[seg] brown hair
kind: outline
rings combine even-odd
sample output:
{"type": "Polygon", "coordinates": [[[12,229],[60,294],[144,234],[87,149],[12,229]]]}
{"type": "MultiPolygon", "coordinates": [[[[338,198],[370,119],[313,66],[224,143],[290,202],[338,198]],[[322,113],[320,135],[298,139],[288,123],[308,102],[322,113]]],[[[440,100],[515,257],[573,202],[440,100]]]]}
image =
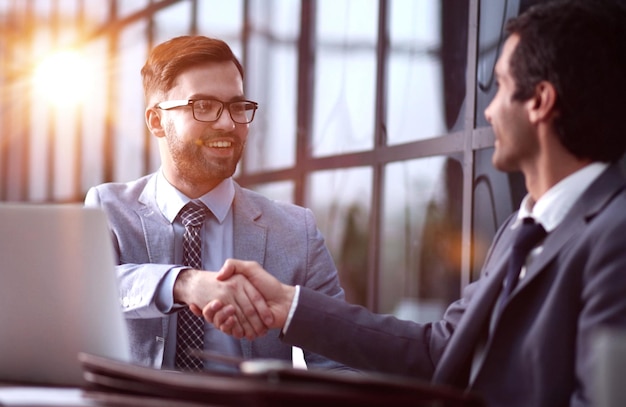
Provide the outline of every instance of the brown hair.
{"type": "Polygon", "coordinates": [[[147,102],[154,93],[163,93],[171,89],[176,78],[185,70],[195,66],[209,62],[223,62],[232,61],[240,72],[243,80],[244,74],[243,67],[228,45],[223,40],[201,36],[179,36],[157,45],[151,52],[141,71],[144,93],[147,102]]]}

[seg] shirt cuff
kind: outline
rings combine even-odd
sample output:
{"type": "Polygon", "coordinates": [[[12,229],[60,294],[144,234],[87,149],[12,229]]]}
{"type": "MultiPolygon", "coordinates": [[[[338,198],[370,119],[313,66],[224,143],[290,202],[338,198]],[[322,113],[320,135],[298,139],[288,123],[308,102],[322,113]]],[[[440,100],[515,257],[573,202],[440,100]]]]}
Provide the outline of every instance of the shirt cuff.
{"type": "Polygon", "coordinates": [[[171,313],[179,310],[185,307],[180,304],[175,304],[174,302],[173,287],[178,276],[181,271],[190,268],[188,267],[174,267],[167,272],[160,283],[155,294],[155,303],[159,311],[165,314],[171,313]]]}
{"type": "Polygon", "coordinates": [[[297,285],[295,287],[295,291],[294,296],[289,312],[284,326],[282,330],[282,335],[286,334],[298,304],[299,297],[300,291],[300,287],[301,286],[297,285]]]}

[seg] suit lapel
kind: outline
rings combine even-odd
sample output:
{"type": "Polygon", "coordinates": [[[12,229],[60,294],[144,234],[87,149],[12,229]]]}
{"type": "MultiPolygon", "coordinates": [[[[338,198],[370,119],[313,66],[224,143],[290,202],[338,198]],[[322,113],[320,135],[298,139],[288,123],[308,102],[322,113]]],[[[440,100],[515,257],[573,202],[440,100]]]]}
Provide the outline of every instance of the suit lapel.
{"type": "MultiPolygon", "coordinates": [[[[267,245],[267,226],[258,220],[262,214],[262,210],[250,199],[246,193],[239,185],[235,183],[235,197],[233,203],[233,233],[234,243],[233,254],[236,259],[255,261],[264,267],[267,245]]],[[[242,353],[245,359],[253,357],[252,343],[244,338],[239,341],[242,353]]]]}
{"type": "Polygon", "coordinates": [[[174,232],[171,224],[161,213],[156,202],[156,175],[153,175],[148,181],[138,200],[142,205],[135,211],[141,221],[149,257],[150,263],[171,264],[174,260],[174,232]]]}
{"type": "Polygon", "coordinates": [[[617,167],[613,165],[606,170],[583,194],[569,212],[559,226],[546,237],[543,246],[543,250],[540,254],[529,266],[524,277],[513,292],[513,296],[522,291],[537,277],[569,242],[582,234],[588,222],[600,212],[624,186],[622,178],[617,167]]]}
{"type": "Polygon", "coordinates": [[[469,377],[469,371],[476,346],[487,332],[492,313],[493,307],[501,291],[513,235],[509,229],[516,216],[512,216],[500,230],[482,271],[480,280],[472,284],[465,289],[463,297],[468,302],[465,310],[438,364],[433,377],[433,382],[440,383],[455,384],[461,386],[465,386],[469,377]]]}
{"type": "Polygon", "coordinates": [[[264,264],[267,245],[267,226],[258,220],[262,214],[261,210],[246,194],[241,187],[235,184],[235,198],[233,202],[233,223],[234,249],[233,253],[235,258],[245,260],[255,261],[263,266],[264,264]]]}

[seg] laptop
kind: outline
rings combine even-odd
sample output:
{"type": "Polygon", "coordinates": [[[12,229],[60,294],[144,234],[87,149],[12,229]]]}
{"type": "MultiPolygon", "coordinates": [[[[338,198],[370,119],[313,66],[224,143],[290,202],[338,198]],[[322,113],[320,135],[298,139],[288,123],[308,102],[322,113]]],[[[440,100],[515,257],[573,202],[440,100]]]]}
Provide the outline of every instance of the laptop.
{"type": "Polygon", "coordinates": [[[114,266],[114,253],[105,214],[100,208],[87,208],[77,204],[24,204],[0,203],[0,382],[11,383],[79,386],[85,384],[78,354],[84,352],[125,362],[129,361],[129,341],[120,305],[114,266]]]}

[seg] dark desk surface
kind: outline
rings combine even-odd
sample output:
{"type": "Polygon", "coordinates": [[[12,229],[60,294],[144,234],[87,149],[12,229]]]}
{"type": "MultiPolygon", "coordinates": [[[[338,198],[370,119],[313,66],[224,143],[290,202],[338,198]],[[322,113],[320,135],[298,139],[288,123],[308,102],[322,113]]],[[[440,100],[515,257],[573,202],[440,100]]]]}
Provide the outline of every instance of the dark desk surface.
{"type": "Polygon", "coordinates": [[[45,385],[0,382],[0,407],[46,407],[59,406],[70,407],[119,406],[154,407],[200,407],[231,406],[235,407],[300,406],[317,407],[321,405],[328,407],[371,407],[402,406],[483,407],[484,403],[474,395],[447,387],[432,385],[412,379],[371,374],[347,374],[339,372],[317,371],[306,371],[298,369],[279,369],[257,374],[186,373],[154,369],[82,353],[79,358],[84,368],[84,385],[62,387],[45,385]]]}

